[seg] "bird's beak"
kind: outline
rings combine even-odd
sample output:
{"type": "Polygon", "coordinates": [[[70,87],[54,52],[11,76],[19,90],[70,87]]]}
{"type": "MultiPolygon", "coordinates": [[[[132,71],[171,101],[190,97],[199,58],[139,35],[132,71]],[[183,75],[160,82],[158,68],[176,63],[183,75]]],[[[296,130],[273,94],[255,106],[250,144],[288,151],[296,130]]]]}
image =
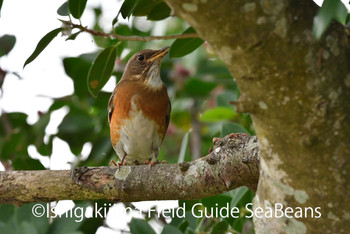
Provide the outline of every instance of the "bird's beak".
{"type": "Polygon", "coordinates": [[[168,52],[170,47],[168,46],[166,47],[165,47],[161,49],[151,56],[147,61],[148,62],[155,62],[153,61],[158,60],[160,61],[168,52]]]}

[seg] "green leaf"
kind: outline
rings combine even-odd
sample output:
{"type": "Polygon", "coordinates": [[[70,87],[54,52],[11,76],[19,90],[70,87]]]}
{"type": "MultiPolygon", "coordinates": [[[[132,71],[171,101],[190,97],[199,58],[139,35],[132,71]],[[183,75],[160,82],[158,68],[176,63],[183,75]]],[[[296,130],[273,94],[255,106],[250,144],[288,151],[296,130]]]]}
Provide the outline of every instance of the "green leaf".
{"type": "Polygon", "coordinates": [[[146,233],[151,234],[156,233],[149,224],[145,220],[141,219],[133,218],[130,223],[130,232],[133,234],[142,234],[146,233]]]}
{"type": "MultiPolygon", "coordinates": [[[[196,38],[176,39],[170,48],[169,55],[171,57],[182,57],[192,52],[204,43],[204,40],[201,39],[197,37],[198,38],[196,38]]],[[[186,30],[185,31],[183,34],[195,33],[195,30],[191,27],[186,30]]]]}
{"type": "Polygon", "coordinates": [[[235,193],[231,202],[231,207],[237,207],[238,204],[242,198],[243,198],[245,194],[249,192],[249,189],[245,186],[243,186],[241,187],[237,189],[236,188],[236,193],[235,193]]]}
{"type": "Polygon", "coordinates": [[[168,224],[166,225],[165,225],[161,233],[164,234],[182,234],[182,233],[178,228],[168,224]]]}
{"type": "Polygon", "coordinates": [[[64,215],[63,215],[59,218],[54,219],[53,223],[49,226],[49,229],[47,233],[54,234],[68,234],[66,233],[75,234],[79,234],[77,233],[83,234],[83,233],[78,231],[79,228],[82,223],[83,222],[78,222],[82,217],[75,216],[69,217],[69,215],[67,215],[67,217],[64,215]]]}
{"type": "Polygon", "coordinates": [[[124,24],[119,24],[115,29],[115,31],[114,32],[119,35],[128,36],[132,35],[132,32],[128,25],[124,24]]]}
{"type": "MultiPolygon", "coordinates": [[[[224,195],[217,195],[219,196],[210,197],[202,199],[201,198],[201,203],[209,210],[219,208],[217,209],[224,208],[229,208],[225,211],[230,212],[230,203],[232,198],[230,196],[224,195]]],[[[226,215],[226,216],[230,216],[228,212],[226,215]]]]}
{"type": "Polygon", "coordinates": [[[149,13],[157,3],[156,1],[150,0],[138,0],[138,2],[134,9],[132,13],[135,16],[147,16],[149,13]]]}
{"type": "Polygon", "coordinates": [[[236,115],[235,111],[232,108],[228,107],[216,107],[212,109],[210,109],[201,114],[200,119],[201,121],[208,122],[214,122],[226,120],[232,120],[236,115]]]}
{"type": "Polygon", "coordinates": [[[16,158],[12,161],[12,165],[13,169],[18,170],[45,170],[45,167],[41,164],[39,160],[30,158],[31,157],[24,157],[20,158],[16,158]]]}
{"type": "Polygon", "coordinates": [[[74,90],[75,90],[74,94],[80,97],[82,97],[88,94],[88,89],[86,86],[86,81],[88,76],[88,72],[91,66],[91,62],[88,61],[80,57],[73,57],[69,58],[64,58],[63,60],[63,64],[66,74],[72,78],[74,86],[74,90]]]}
{"type": "Polygon", "coordinates": [[[70,13],[69,8],[68,1],[64,2],[57,10],[57,14],[61,16],[68,16],[70,13]]]}
{"type": "MultiPolygon", "coordinates": [[[[217,215],[219,216],[225,220],[225,221],[230,223],[230,222],[234,221],[233,217],[230,214],[231,209],[230,207],[231,197],[226,195],[220,195],[216,196],[207,198],[201,200],[201,202],[206,208],[206,210],[220,210],[220,213],[217,215]]],[[[211,214],[214,216],[215,218],[215,214],[211,214]]]]}
{"type": "Polygon", "coordinates": [[[165,2],[160,2],[156,5],[155,5],[149,13],[147,19],[155,21],[162,20],[170,16],[171,10],[165,2]]]}
{"type": "Polygon", "coordinates": [[[231,101],[237,101],[238,97],[238,93],[232,90],[228,91],[226,90],[219,94],[216,98],[216,102],[217,106],[227,106],[233,107],[232,104],[228,103],[231,101]]]}
{"type": "Polygon", "coordinates": [[[247,133],[248,135],[248,131],[242,126],[236,123],[228,122],[224,122],[221,126],[221,132],[220,137],[223,137],[229,134],[234,133],[247,133]]]}
{"type": "Polygon", "coordinates": [[[72,153],[76,155],[80,154],[83,146],[89,139],[93,139],[100,131],[96,132],[97,128],[100,128],[99,124],[98,119],[93,117],[94,116],[89,115],[88,110],[83,110],[78,108],[74,106],[70,106],[70,110],[68,114],[64,117],[61,123],[58,127],[58,132],[56,136],[68,143],[72,153]]]}
{"type": "Polygon", "coordinates": [[[86,6],[87,0],[69,0],[69,10],[74,18],[79,19],[80,19],[84,11],[86,6]]]}
{"type": "Polygon", "coordinates": [[[213,234],[217,234],[228,233],[228,223],[224,221],[222,221],[220,222],[215,224],[213,227],[212,231],[209,233],[213,234]]]}
{"type": "Polygon", "coordinates": [[[59,28],[55,29],[46,34],[39,42],[36,47],[34,51],[25,62],[23,68],[34,60],[47,46],[58,34],[60,32],[64,29],[62,28],[59,28]]]}
{"type": "Polygon", "coordinates": [[[316,16],[314,17],[313,28],[313,33],[318,41],[329,26],[333,18],[339,22],[344,25],[346,24],[346,20],[348,13],[347,9],[346,8],[342,2],[338,0],[324,0],[324,1],[316,16]]]}
{"type": "Polygon", "coordinates": [[[202,202],[199,200],[178,200],[178,206],[181,207],[185,207],[185,211],[187,212],[191,212],[192,210],[192,208],[195,204],[200,203],[202,202]]]}
{"type": "Polygon", "coordinates": [[[96,97],[98,93],[103,87],[107,82],[112,74],[115,63],[115,62],[117,55],[117,47],[119,44],[115,45],[107,48],[102,51],[97,57],[93,63],[89,71],[88,76],[88,88],[91,94],[96,97]]]}
{"type": "Polygon", "coordinates": [[[131,15],[137,4],[138,4],[139,0],[125,0],[122,6],[121,7],[120,11],[119,11],[117,16],[117,18],[120,12],[122,16],[125,19],[131,15]]]}
{"type": "Polygon", "coordinates": [[[106,137],[100,138],[93,142],[91,151],[86,161],[84,161],[84,165],[88,166],[99,165],[103,165],[108,164],[110,160],[109,155],[107,155],[107,152],[113,152],[113,155],[115,155],[114,151],[111,144],[110,138],[111,137],[107,136],[106,137]],[[109,161],[105,163],[105,161],[108,157],[109,161]]]}
{"type": "Polygon", "coordinates": [[[66,40],[66,41],[69,40],[75,40],[76,38],[82,31],[78,31],[78,32],[71,34],[66,40]]]}
{"type": "Polygon", "coordinates": [[[17,207],[13,205],[9,205],[5,204],[0,206],[0,211],[1,215],[0,220],[0,233],[6,233],[41,234],[47,233],[49,221],[45,214],[41,217],[34,217],[32,210],[34,205],[42,205],[45,209],[47,204],[43,203],[37,203],[35,204],[26,204],[20,207],[17,207]]]}
{"type": "Polygon", "coordinates": [[[16,42],[16,37],[12,35],[5,35],[1,37],[0,38],[0,57],[9,53],[13,48],[16,42]]]}
{"type": "Polygon", "coordinates": [[[191,78],[187,80],[184,88],[184,92],[192,97],[195,96],[207,96],[217,85],[217,83],[211,82],[202,81],[202,80],[195,78],[191,78]]]}
{"type": "Polygon", "coordinates": [[[91,121],[91,117],[86,114],[87,113],[81,112],[79,113],[69,113],[69,114],[65,116],[58,128],[60,134],[74,134],[83,133],[87,131],[92,131],[94,127],[94,123],[91,121]]]}

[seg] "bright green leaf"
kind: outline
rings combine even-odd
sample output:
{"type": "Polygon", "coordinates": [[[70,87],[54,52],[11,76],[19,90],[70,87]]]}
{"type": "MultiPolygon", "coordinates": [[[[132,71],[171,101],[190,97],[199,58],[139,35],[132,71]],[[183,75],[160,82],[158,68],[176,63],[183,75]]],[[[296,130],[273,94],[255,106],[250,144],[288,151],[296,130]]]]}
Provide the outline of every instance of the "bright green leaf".
{"type": "Polygon", "coordinates": [[[165,2],[159,2],[158,4],[153,7],[153,8],[149,13],[147,19],[150,20],[159,21],[157,20],[162,20],[170,16],[171,10],[165,2]]]}
{"type": "Polygon", "coordinates": [[[320,39],[323,34],[329,26],[333,18],[334,19],[335,19],[342,24],[345,25],[348,12],[346,8],[342,2],[338,0],[324,0],[324,1],[321,8],[319,9],[318,14],[314,17],[313,28],[313,32],[314,36],[318,39],[320,39]]]}
{"type": "Polygon", "coordinates": [[[215,108],[207,110],[200,116],[200,120],[204,122],[214,122],[226,120],[232,120],[235,116],[236,114],[233,108],[227,107],[215,107],[215,108]]]}
{"type": "MultiPolygon", "coordinates": [[[[171,57],[182,57],[192,52],[204,43],[204,41],[198,37],[196,38],[176,39],[170,48],[169,55],[171,57]]],[[[183,34],[195,33],[195,30],[191,27],[187,29],[183,34]]]]}
{"type": "Polygon", "coordinates": [[[115,62],[117,55],[117,48],[118,44],[113,46],[112,46],[105,49],[99,54],[93,63],[89,71],[88,76],[88,88],[91,94],[96,97],[98,93],[103,87],[107,82],[112,74],[115,63],[115,62]]]}
{"type": "Polygon", "coordinates": [[[34,51],[30,56],[25,62],[23,67],[24,67],[35,59],[47,46],[58,34],[60,32],[64,29],[62,28],[59,28],[55,29],[46,34],[39,42],[36,47],[34,51]]]}
{"type": "Polygon", "coordinates": [[[16,37],[12,35],[5,35],[0,38],[0,57],[9,53],[13,48],[16,42],[16,37]]]}
{"type": "Polygon", "coordinates": [[[74,18],[79,19],[80,19],[84,11],[86,6],[87,0],[69,0],[69,10],[74,18]]]}
{"type": "Polygon", "coordinates": [[[153,234],[153,233],[155,234],[155,232],[152,228],[148,223],[147,221],[141,219],[133,218],[130,223],[130,232],[133,234],[145,234],[143,233],[153,234]]]}
{"type": "Polygon", "coordinates": [[[70,13],[69,8],[68,1],[64,2],[57,10],[57,14],[61,16],[68,16],[70,13]]]}

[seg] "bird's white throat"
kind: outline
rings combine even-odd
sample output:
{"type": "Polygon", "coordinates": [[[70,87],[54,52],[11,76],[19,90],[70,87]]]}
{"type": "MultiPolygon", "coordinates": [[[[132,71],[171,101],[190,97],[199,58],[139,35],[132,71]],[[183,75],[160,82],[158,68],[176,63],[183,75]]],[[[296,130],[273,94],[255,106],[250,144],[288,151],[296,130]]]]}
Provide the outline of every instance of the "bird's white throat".
{"type": "Polygon", "coordinates": [[[156,89],[160,89],[163,87],[163,83],[160,76],[160,65],[156,62],[154,63],[153,63],[149,70],[147,75],[148,77],[146,81],[146,82],[151,88],[156,89]]]}

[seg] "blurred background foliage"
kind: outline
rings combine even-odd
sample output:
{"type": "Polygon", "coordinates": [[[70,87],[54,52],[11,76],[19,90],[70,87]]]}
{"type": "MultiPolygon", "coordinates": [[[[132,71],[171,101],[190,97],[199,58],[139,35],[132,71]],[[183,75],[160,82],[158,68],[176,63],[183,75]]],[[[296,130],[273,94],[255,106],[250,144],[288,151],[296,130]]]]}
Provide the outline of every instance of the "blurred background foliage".
{"type": "MultiPolygon", "coordinates": [[[[254,128],[249,114],[237,113],[230,102],[238,100],[239,90],[232,76],[221,61],[214,53],[209,44],[198,38],[175,40],[156,40],[144,42],[136,41],[122,41],[112,38],[93,36],[93,40],[100,49],[93,53],[83,54],[79,56],[63,58],[62,63],[66,73],[74,82],[74,94],[53,99],[53,103],[46,113],[38,113],[40,117],[38,121],[31,125],[26,122],[27,116],[23,113],[3,113],[0,117],[0,160],[6,170],[40,170],[45,169],[39,160],[32,158],[28,152],[28,146],[34,146],[41,155],[50,158],[53,139],[57,137],[68,143],[71,151],[77,157],[72,167],[87,166],[107,166],[111,160],[116,160],[117,156],[111,147],[107,117],[107,104],[111,93],[101,91],[102,87],[95,88],[88,82],[96,78],[102,86],[113,76],[117,82],[120,78],[128,60],[135,52],[147,48],[157,49],[171,44],[170,57],[164,57],[162,64],[161,77],[167,86],[172,105],[171,120],[166,138],[161,147],[159,159],[174,163],[193,160],[206,155],[212,144],[213,137],[222,137],[230,133],[238,133],[242,132],[254,135],[254,128]],[[63,118],[56,134],[47,135],[45,131],[53,112],[62,108],[69,108],[68,114],[63,118]],[[108,49],[116,55],[112,62],[112,69],[109,77],[94,77],[96,73],[90,71],[94,65],[98,72],[102,69],[95,64],[110,63],[102,53],[108,49]],[[85,144],[91,144],[91,150],[86,158],[80,156],[85,144]]],[[[115,18],[111,20],[112,30],[108,32],[99,22],[103,13],[100,7],[93,9],[95,19],[93,25],[89,25],[93,30],[127,36],[149,36],[154,34],[158,27],[162,27],[166,35],[195,32],[188,24],[179,18],[170,16],[171,10],[163,1],[153,0],[125,0],[115,18]],[[119,23],[120,17],[129,19],[128,23],[119,23]]],[[[161,224],[164,233],[196,233],[200,232],[221,233],[229,232],[238,233],[253,233],[252,220],[244,217],[248,214],[244,206],[252,201],[254,194],[244,186],[221,195],[196,201],[179,201],[179,205],[186,204],[187,209],[197,202],[203,203],[200,209],[220,207],[239,207],[241,212],[238,218],[195,218],[188,209],[185,218],[174,218],[164,223],[164,219],[152,218],[161,224]]],[[[94,233],[103,223],[103,219],[85,219],[80,224],[67,219],[34,218],[31,212],[32,203],[19,208],[9,205],[0,205],[0,233],[94,233]]],[[[337,1],[325,0],[326,7],[322,7],[316,17],[313,31],[316,38],[320,38],[333,18],[344,24],[348,22],[348,12],[344,13],[345,6],[337,1]]],[[[32,61],[61,32],[67,35],[67,40],[76,40],[78,44],[80,31],[66,27],[51,31],[41,40],[26,64],[32,61]]],[[[72,17],[79,19],[85,10],[86,0],[71,0],[64,3],[57,11],[61,19],[76,21],[72,17]]],[[[145,214],[145,219],[132,219],[129,224],[131,233],[155,232],[149,223],[150,219],[145,214]]],[[[4,34],[0,39],[0,56],[7,55],[15,45],[16,37],[4,34]]],[[[0,68],[0,89],[7,72],[0,68]]],[[[91,202],[76,202],[77,206],[89,206],[91,202]]],[[[133,207],[132,204],[125,204],[126,207],[133,207]]]]}

